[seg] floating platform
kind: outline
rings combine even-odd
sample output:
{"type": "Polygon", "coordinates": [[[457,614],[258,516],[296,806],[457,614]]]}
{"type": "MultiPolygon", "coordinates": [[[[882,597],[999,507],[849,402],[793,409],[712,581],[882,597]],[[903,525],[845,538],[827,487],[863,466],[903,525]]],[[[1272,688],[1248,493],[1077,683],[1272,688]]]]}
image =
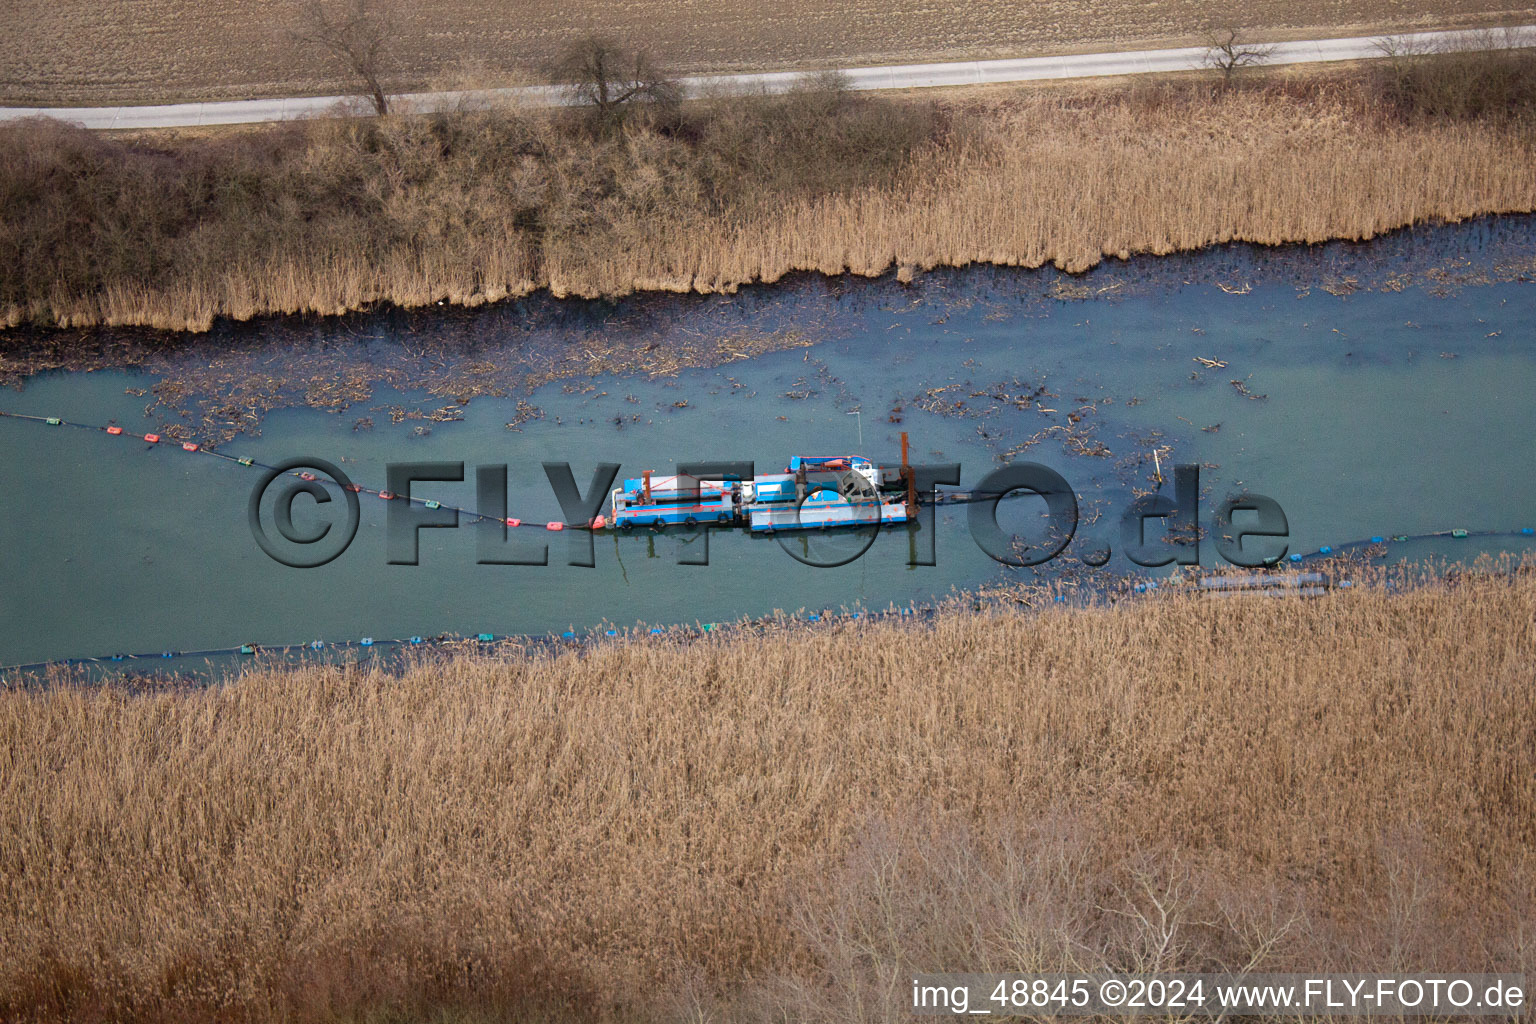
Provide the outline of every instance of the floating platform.
{"type": "Polygon", "coordinates": [[[760,533],[810,529],[863,528],[908,522],[915,514],[907,467],[881,467],[862,456],[794,456],[783,472],[746,479],[728,477],[697,479],[679,475],[659,476],[648,472],[641,477],[624,479],[622,486],[611,493],[611,524],[618,528],[715,525],[743,526],[760,533]]]}

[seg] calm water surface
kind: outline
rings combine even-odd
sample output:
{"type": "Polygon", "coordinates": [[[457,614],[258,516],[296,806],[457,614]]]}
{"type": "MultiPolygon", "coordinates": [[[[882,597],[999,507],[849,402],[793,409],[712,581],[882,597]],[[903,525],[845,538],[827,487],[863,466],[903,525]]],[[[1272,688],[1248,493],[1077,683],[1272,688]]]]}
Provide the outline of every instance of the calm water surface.
{"type": "MultiPolygon", "coordinates": [[[[309,454],[340,463],[355,482],[383,487],[387,462],[444,460],[468,463],[469,481],[418,485],[417,494],[473,508],[475,464],[508,464],[511,513],[533,521],[560,517],[539,463],[568,460],[584,488],[596,462],[621,462],[625,476],[694,459],[753,459],[760,472],[781,470],[790,455],[858,453],[894,462],[902,429],[912,434],[915,461],[960,461],[966,486],[1006,459],[1033,459],[1057,469],[1079,490],[1087,519],[1079,537],[1112,538],[1111,520],[1161,463],[1202,463],[1207,504],[1238,485],[1275,497],[1288,513],[1295,551],[1377,534],[1531,526],[1536,518],[1536,285],[1496,269],[1536,253],[1536,226],[1527,218],[1412,231],[1370,244],[1268,252],[1238,248],[1170,260],[1133,261],[1072,280],[1051,272],[978,269],[931,274],[916,283],[802,280],[732,296],[591,304],[510,306],[473,315],[476,345],[549,333],[552,345],[600,345],[612,324],[642,314],[648,329],[704,335],[742,328],[795,332],[797,347],[670,375],[614,374],[548,384],[529,395],[473,398],[459,422],[391,421],[387,409],[437,409],[444,399],[384,385],[343,413],[281,407],[220,448],[270,463],[309,454]]],[[[682,542],[669,535],[599,536],[594,569],[565,565],[566,539],[550,535],[550,566],[478,566],[473,529],[422,531],[419,566],[387,565],[383,502],[363,496],[361,529],[347,552],[324,568],[295,571],[260,552],[245,523],[253,471],[163,446],[0,418],[0,550],[8,583],[0,597],[0,665],[109,653],[454,633],[539,633],[620,624],[719,621],[786,610],[898,604],[1010,579],[1049,578],[1061,569],[1005,570],[971,542],[961,509],[939,512],[936,567],[908,567],[909,534],[885,532],[862,558],[835,570],[803,566],[768,538],[715,534],[707,567],[676,565],[682,542]]],[[[156,431],[165,412],[146,417],[144,395],[160,378],[141,370],[42,373],[0,396],[6,410],[156,431]]],[[[402,344],[391,317],[254,328],[321,347],[363,334],[371,352],[402,344]]],[[[1461,541],[1403,549],[1415,557],[1530,547],[1461,541]]],[[[1029,523],[1029,500],[1008,507],[1004,525],[1029,523]]],[[[1108,570],[1135,569],[1116,552],[1108,570]]]]}

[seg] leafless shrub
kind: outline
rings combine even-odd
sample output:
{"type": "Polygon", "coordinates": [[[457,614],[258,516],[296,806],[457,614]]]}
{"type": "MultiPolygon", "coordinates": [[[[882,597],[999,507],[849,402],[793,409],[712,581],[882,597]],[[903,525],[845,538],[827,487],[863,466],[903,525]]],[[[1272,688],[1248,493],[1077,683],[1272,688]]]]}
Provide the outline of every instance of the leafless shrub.
{"type": "Polygon", "coordinates": [[[1210,31],[1207,35],[1207,47],[1204,59],[1205,66],[1219,70],[1222,74],[1223,88],[1229,87],[1235,74],[1242,69],[1262,65],[1272,57],[1274,50],[1273,45],[1253,43],[1244,38],[1242,30],[1234,27],[1224,27],[1210,31]]]}
{"type": "Polygon", "coordinates": [[[1373,76],[1379,98],[1403,117],[1461,121],[1492,118],[1530,118],[1536,111],[1536,41],[1514,29],[1494,29],[1464,33],[1436,47],[1404,37],[1386,37],[1376,44],[1382,58],[1373,63],[1373,76]]]}
{"type": "Polygon", "coordinates": [[[681,90],[675,78],[659,67],[643,49],[625,47],[613,39],[594,34],[580,38],[568,48],[551,68],[555,81],[569,84],[580,102],[591,107],[603,122],[615,123],[634,107],[647,106],[664,109],[675,107],[682,97],[681,90]]]}
{"type": "Polygon", "coordinates": [[[346,68],[360,95],[369,100],[380,117],[389,113],[389,101],[383,84],[390,48],[398,27],[392,0],[305,0],[302,10],[303,24],[294,30],[294,39],[325,51],[346,68]]]}
{"type": "Polygon", "coordinates": [[[937,128],[936,110],[929,105],[894,102],[880,97],[862,96],[849,89],[847,78],[837,71],[800,76],[784,91],[715,98],[692,124],[702,167],[719,194],[776,196],[835,193],[888,182],[919,147],[933,138],[937,128]]]}

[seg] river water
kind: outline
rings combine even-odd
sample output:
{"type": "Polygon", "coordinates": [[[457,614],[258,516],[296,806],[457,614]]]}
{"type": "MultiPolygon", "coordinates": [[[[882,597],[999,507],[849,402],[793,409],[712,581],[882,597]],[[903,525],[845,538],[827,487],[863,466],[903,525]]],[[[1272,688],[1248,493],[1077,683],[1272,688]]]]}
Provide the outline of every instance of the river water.
{"type": "MultiPolygon", "coordinates": [[[[465,462],[466,482],[417,484],[414,494],[475,508],[475,466],[507,465],[510,514],[535,522],[561,517],[540,463],[569,462],[584,489],[597,462],[620,462],[622,477],[698,459],[754,460],[759,472],[781,471],[792,454],[859,454],[894,463],[906,430],[917,462],[960,462],[965,487],[1005,461],[1031,459],[1059,471],[1078,491],[1085,519],[1071,553],[1116,536],[1118,511],[1176,462],[1202,465],[1203,523],[1218,497],[1239,486],[1274,497],[1288,514],[1292,552],[1380,534],[1536,526],[1536,287],[1530,282],[1536,220],[1512,217],[1407,231],[1369,243],[1265,250],[1239,246],[1184,257],[1132,259],[1080,276],[987,267],[929,273],[911,284],[806,277],[729,296],[642,298],[614,303],[518,302],[483,310],[229,325],[135,367],[36,373],[0,395],[0,409],[196,437],[207,409],[228,405],[242,430],[216,439],[219,450],[271,464],[302,455],[330,460],[363,486],[383,487],[389,462],[465,462]],[[292,393],[252,400],[248,386],[208,372],[226,346],[282,383],[342,360],[362,382],[309,408],[292,393]],[[463,387],[465,402],[445,401],[441,375],[497,374],[498,353],[517,349],[519,373],[591,358],[596,372],[557,373],[539,387],[463,387]],[[604,371],[597,354],[622,343],[641,355],[604,371]],[[685,342],[698,350],[680,366],[663,356],[685,342]]],[[[670,533],[599,534],[592,568],[567,565],[568,537],[526,530],[517,535],[530,551],[549,543],[549,565],[478,565],[474,528],[422,530],[418,565],[388,564],[384,502],[363,494],[356,540],[327,566],[296,570],[269,559],[253,541],[246,510],[258,469],[123,437],[0,418],[0,550],[8,583],[0,595],[0,665],[106,654],[445,634],[541,634],[930,601],[957,590],[1086,574],[1070,557],[1039,569],[1006,569],[970,539],[964,509],[940,509],[934,526],[935,566],[907,564],[918,538],[902,528],[882,531],[864,555],[838,568],[812,568],[790,556],[846,551],[847,539],[782,540],[721,531],[710,538],[708,566],[678,565],[679,553],[698,550],[670,533]]],[[[1534,547],[1518,539],[1419,542],[1394,549],[1392,558],[1460,557],[1534,547]]],[[[1002,524],[1024,531],[1038,512],[1028,499],[1003,505],[1002,524]]],[[[1141,572],[1117,551],[1101,573],[1141,572]]],[[[321,516],[300,500],[299,526],[321,516]]]]}

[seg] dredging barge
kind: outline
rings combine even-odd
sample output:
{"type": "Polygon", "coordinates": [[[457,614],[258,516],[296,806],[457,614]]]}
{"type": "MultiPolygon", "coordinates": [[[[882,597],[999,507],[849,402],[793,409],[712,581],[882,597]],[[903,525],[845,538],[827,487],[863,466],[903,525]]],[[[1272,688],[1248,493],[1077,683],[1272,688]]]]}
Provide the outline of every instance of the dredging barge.
{"type": "Polygon", "coordinates": [[[681,475],[658,476],[647,470],[640,478],[628,478],[611,495],[611,525],[620,529],[710,524],[732,527],[745,526],[757,533],[812,529],[854,528],[906,523],[917,515],[917,498],[907,457],[907,438],[903,435],[903,457],[900,467],[881,466],[859,455],[821,456],[793,456],[783,472],[743,479],[734,477],[697,478],[681,475]]]}

